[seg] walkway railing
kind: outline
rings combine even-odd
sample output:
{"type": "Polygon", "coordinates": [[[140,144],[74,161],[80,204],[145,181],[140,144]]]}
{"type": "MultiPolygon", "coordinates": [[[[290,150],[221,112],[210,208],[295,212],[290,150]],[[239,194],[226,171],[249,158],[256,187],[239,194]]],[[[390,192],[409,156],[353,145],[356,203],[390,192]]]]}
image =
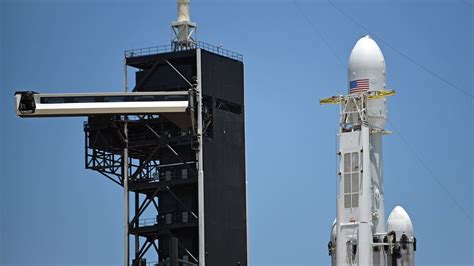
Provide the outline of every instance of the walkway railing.
{"type": "MultiPolygon", "coordinates": [[[[179,51],[186,50],[193,50],[199,48],[211,52],[240,61],[243,61],[243,55],[223,48],[221,46],[217,46],[203,42],[197,41],[194,45],[187,47],[189,48],[181,47],[180,46],[179,51]]],[[[157,46],[142,48],[127,50],[125,52],[125,57],[128,58],[164,53],[171,52],[175,51],[173,46],[171,45],[165,45],[157,46]]]]}

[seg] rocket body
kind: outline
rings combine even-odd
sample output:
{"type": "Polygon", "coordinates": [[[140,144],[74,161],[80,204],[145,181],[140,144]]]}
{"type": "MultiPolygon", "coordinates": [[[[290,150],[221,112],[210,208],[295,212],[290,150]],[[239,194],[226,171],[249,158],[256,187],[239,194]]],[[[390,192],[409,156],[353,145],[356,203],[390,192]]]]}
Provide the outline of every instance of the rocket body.
{"type": "MultiPolygon", "coordinates": [[[[340,128],[338,136],[338,150],[339,160],[336,222],[333,226],[331,240],[328,247],[335,246],[331,255],[332,265],[342,266],[349,265],[358,265],[362,266],[371,265],[386,265],[386,247],[390,245],[385,224],[383,177],[382,138],[387,117],[386,98],[369,99],[368,94],[380,91],[384,91],[386,86],[386,69],[384,57],[379,47],[371,37],[365,36],[358,41],[351,52],[348,68],[348,95],[341,97],[340,128]]],[[[402,264],[391,264],[391,266],[401,265],[402,264]]]]}

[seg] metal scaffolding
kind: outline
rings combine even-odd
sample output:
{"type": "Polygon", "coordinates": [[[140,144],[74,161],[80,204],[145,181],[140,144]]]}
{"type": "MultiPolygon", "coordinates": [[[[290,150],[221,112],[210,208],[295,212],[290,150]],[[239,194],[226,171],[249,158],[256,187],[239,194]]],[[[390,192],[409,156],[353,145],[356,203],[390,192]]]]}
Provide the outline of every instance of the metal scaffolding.
{"type": "Polygon", "coordinates": [[[124,233],[125,265],[148,265],[144,255],[155,250],[157,261],[152,265],[204,265],[204,248],[199,248],[199,254],[194,253],[187,243],[182,243],[180,237],[173,234],[176,229],[185,230],[196,230],[199,236],[199,247],[203,246],[204,240],[202,169],[202,109],[199,78],[192,83],[185,79],[173,65],[166,61],[190,86],[188,90],[190,105],[187,112],[181,115],[181,119],[188,120],[191,125],[190,129],[184,129],[171,122],[169,118],[161,114],[150,115],[90,116],[84,126],[85,136],[85,167],[98,172],[124,188],[124,233]],[[196,191],[198,205],[190,204],[189,200],[183,200],[181,190],[196,191]],[[160,207],[160,199],[166,196],[169,199],[173,199],[177,208],[168,210],[160,207]],[[167,238],[169,250],[165,250],[169,257],[164,257],[159,242],[167,238]],[[130,263],[131,248],[133,248],[133,258],[130,263]],[[133,211],[130,215],[130,200],[133,211]],[[129,200],[129,193],[134,194],[129,200]],[[185,254],[179,258],[177,254],[185,254]],[[129,246],[132,238],[133,245],[129,246]],[[150,213],[155,213],[150,218],[150,213]]]}

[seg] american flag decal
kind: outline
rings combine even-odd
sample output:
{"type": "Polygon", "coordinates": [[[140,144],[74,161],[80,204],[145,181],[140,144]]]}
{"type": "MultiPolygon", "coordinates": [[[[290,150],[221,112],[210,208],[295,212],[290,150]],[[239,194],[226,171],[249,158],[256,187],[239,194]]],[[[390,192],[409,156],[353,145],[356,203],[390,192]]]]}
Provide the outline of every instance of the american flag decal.
{"type": "Polygon", "coordinates": [[[369,79],[358,79],[360,80],[355,80],[350,82],[350,93],[363,92],[369,90],[369,79]]]}

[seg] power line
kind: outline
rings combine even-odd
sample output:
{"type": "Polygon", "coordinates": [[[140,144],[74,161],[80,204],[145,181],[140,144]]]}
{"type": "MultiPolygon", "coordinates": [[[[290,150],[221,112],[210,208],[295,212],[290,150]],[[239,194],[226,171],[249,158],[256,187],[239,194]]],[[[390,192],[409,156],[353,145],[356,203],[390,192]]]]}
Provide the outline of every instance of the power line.
{"type": "Polygon", "coordinates": [[[342,61],[336,53],[332,48],[329,43],[324,37],[322,33],[319,28],[315,25],[309,17],[298,5],[296,0],[294,0],[293,3],[298,11],[305,17],[313,28],[317,33],[322,40],[326,47],[330,50],[341,66],[345,68],[345,66],[342,61]]]}
{"type": "Polygon", "coordinates": [[[443,184],[434,174],[433,172],[428,166],[415,149],[400,132],[400,131],[396,129],[391,121],[387,119],[387,121],[391,126],[402,141],[411,151],[415,156],[420,163],[425,169],[428,173],[445,192],[447,194],[460,210],[465,217],[472,223],[474,223],[474,221],[467,212],[456,199],[454,196],[443,184]]]}
{"type": "MultiPolygon", "coordinates": [[[[449,81],[432,71],[426,67],[418,63],[407,55],[394,47],[371,31],[352,17],[348,15],[335,5],[329,0],[328,3],[341,13],[344,16],[350,19],[354,23],[365,30],[365,31],[369,32],[379,40],[393,50],[398,53],[411,62],[421,68],[427,72],[450,86],[455,89],[471,97],[474,97],[473,95],[466,91],[458,87],[449,81]]],[[[393,125],[389,120],[387,120],[390,125],[394,128],[396,133],[404,143],[412,152],[420,163],[425,169],[428,173],[445,192],[460,210],[465,217],[472,223],[474,223],[473,219],[470,216],[467,212],[456,199],[453,195],[434,174],[432,170],[428,166],[414,148],[407,140],[393,125]]]]}
{"type": "Polygon", "coordinates": [[[389,44],[389,43],[362,24],[342,10],[329,0],[328,3],[340,13],[344,16],[363,29],[367,32],[374,36],[383,43],[409,61],[425,71],[438,79],[453,88],[461,92],[470,97],[474,98],[474,95],[467,91],[460,88],[454,84],[423,65],[417,62],[406,54],[389,44]]]}
{"type": "MultiPolygon", "coordinates": [[[[388,119],[387,121],[392,127],[405,145],[408,147],[428,173],[445,192],[460,210],[465,217],[472,223],[474,223],[473,219],[470,216],[453,195],[434,174],[425,162],[414,148],[407,140],[394,126],[388,119]]],[[[456,86],[422,65],[418,63],[379,37],[376,38],[380,40],[392,49],[400,54],[413,63],[439,79],[443,81],[454,88],[474,98],[474,96],[456,86]]],[[[333,54],[341,65],[345,66],[332,48],[324,37],[321,32],[311,20],[303,11],[297,4],[296,0],[293,1],[295,6],[299,11],[310,23],[323,41],[327,47],[333,54]]],[[[358,22],[354,19],[352,17],[348,16],[328,0],[329,3],[342,14],[352,20],[356,24],[363,28],[365,31],[370,32],[370,30],[358,22]]],[[[373,32],[372,35],[377,36],[373,32]]]]}
{"type": "Polygon", "coordinates": [[[469,2],[470,1],[465,0],[461,0],[462,2],[472,7],[474,7],[474,4],[469,2]]]}

